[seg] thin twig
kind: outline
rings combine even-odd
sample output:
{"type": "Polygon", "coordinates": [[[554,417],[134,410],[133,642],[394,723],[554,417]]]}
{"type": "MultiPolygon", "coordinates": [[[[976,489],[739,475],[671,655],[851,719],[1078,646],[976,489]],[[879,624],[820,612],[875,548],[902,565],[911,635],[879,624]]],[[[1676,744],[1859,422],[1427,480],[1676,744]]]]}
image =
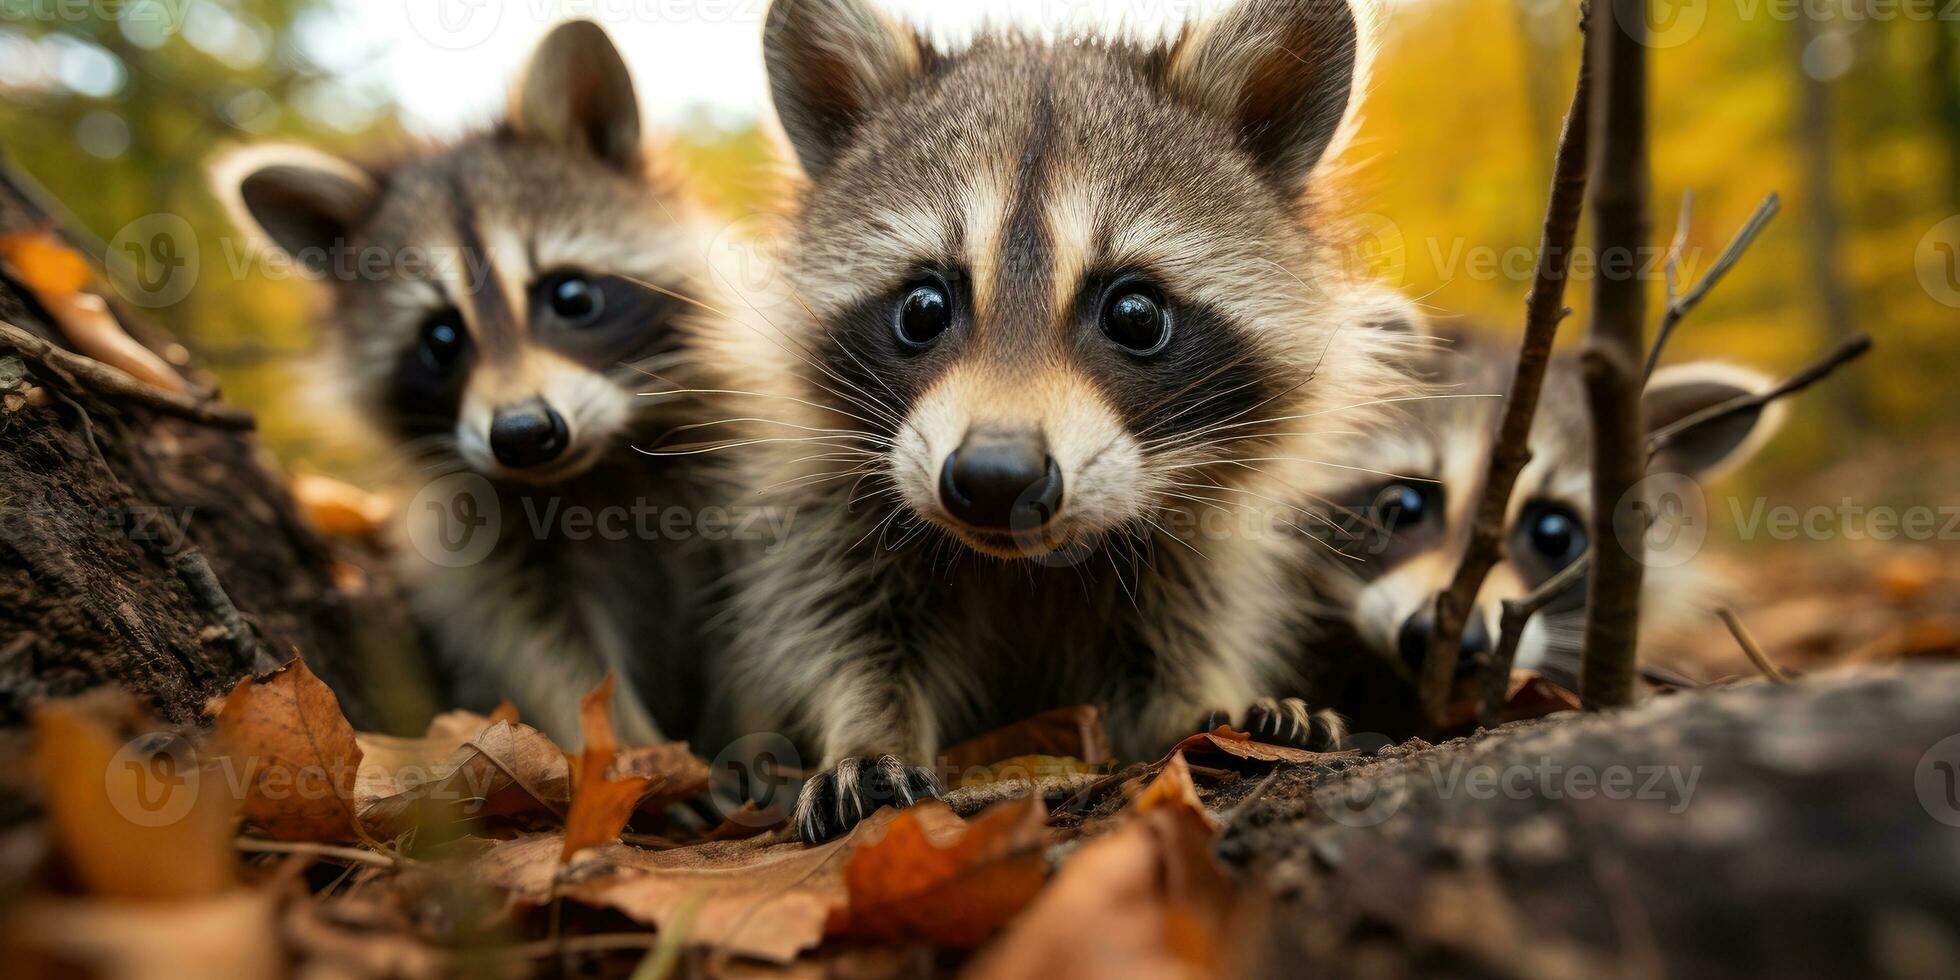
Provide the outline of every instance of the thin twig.
{"type": "Polygon", "coordinates": [[[1680,322],[1702,302],[1713,288],[1721,282],[1780,211],[1780,197],[1772,192],[1759,206],[1743,229],[1734,237],[1708,273],[1684,295],[1676,295],[1676,262],[1686,233],[1692,194],[1684,198],[1682,222],[1667,265],[1667,306],[1645,367],[1645,377],[1651,379],[1657,369],[1666,348],[1680,322]]]}
{"type": "Polygon", "coordinates": [[[393,869],[412,862],[405,858],[359,848],[304,842],[275,841],[240,836],[233,841],[238,850],[248,853],[302,855],[388,869],[393,869]]]}
{"type": "Polygon", "coordinates": [[[1500,637],[1483,678],[1479,710],[1480,723],[1488,729],[1500,723],[1509,691],[1509,679],[1524,632],[1531,620],[1547,607],[1570,591],[1585,575],[1591,564],[1592,556],[1589,550],[1526,596],[1501,603],[1500,637]]]}
{"type": "Polygon", "coordinates": [[[248,431],[256,427],[255,416],[238,409],[163,390],[139,380],[120,369],[68,351],[14,324],[0,320],[0,343],[9,346],[69,382],[105,394],[138,402],[167,414],[227,430],[248,431]]]}
{"type": "Polygon", "coordinates": [[[1760,646],[1751,632],[1736,613],[1728,607],[1719,607],[1715,612],[1727,627],[1752,664],[1774,684],[1787,685],[1793,683],[1792,678],[1770,659],[1760,646]]]}
{"type": "Polygon", "coordinates": [[[1868,334],[1860,333],[1846,340],[1833,350],[1809,366],[1776,385],[1761,392],[1742,396],[1691,415],[1650,434],[1645,442],[1649,460],[1664,451],[1685,432],[1701,426],[1751,412],[1759,411],[1773,402],[1801,392],[1823,381],[1847,365],[1869,353],[1875,343],[1868,334]]]}
{"type": "MultiPolygon", "coordinates": [[[[1466,548],[1449,588],[1437,596],[1432,643],[1418,677],[1418,689],[1427,718],[1440,725],[1446,708],[1462,635],[1476,596],[1491,569],[1502,559],[1509,501],[1519,475],[1530,460],[1529,437],[1558,328],[1570,311],[1563,305],[1571,258],[1587,190],[1592,87],[1592,45],[1588,39],[1582,54],[1574,95],[1556,151],[1553,182],[1541,239],[1538,269],[1528,298],[1524,337],[1466,548]]],[[[1592,32],[1590,5],[1581,4],[1580,32],[1589,39],[1592,32]]]]}
{"type": "Polygon", "coordinates": [[[1645,474],[1642,365],[1648,303],[1647,287],[1638,274],[1638,257],[1649,236],[1649,179],[1647,0],[1609,0],[1613,10],[1602,18],[1614,28],[1598,30],[1593,37],[1600,76],[1594,120],[1596,170],[1591,188],[1596,248],[1602,268],[1593,289],[1593,319],[1583,363],[1592,427],[1592,540],[1597,543],[1587,603],[1581,676],[1581,698],[1590,710],[1622,706],[1631,702],[1639,627],[1644,522],[1639,509],[1621,506],[1645,474]],[[1622,258],[1630,267],[1617,275],[1609,266],[1622,258]]]}

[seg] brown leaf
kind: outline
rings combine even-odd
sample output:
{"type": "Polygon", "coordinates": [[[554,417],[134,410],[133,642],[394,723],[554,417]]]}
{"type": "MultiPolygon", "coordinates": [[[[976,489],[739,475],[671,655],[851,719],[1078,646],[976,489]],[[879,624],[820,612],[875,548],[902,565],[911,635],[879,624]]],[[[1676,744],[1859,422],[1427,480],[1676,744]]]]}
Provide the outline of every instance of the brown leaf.
{"type": "Polygon", "coordinates": [[[33,711],[36,762],[54,836],[67,866],[90,894],[122,899],[179,901],[216,895],[236,884],[236,860],[232,845],[237,816],[237,804],[217,766],[199,764],[187,741],[157,732],[130,740],[122,731],[148,728],[132,698],[119,692],[104,691],[80,699],[43,704],[33,711]]]}
{"type": "Polygon", "coordinates": [[[1258,949],[1263,906],[1240,895],[1212,854],[1214,831],[1201,806],[1194,808],[1184,789],[1190,777],[1178,775],[1178,756],[1153,785],[1165,788],[1139,796],[1117,829],[1084,845],[1063,867],[1052,884],[994,945],[974,961],[966,975],[983,980],[1039,975],[1123,978],[1142,976],[1199,978],[1251,975],[1248,951],[1258,949]]]}
{"type": "Polygon", "coordinates": [[[617,679],[609,673],[599,686],[581,700],[581,732],[583,741],[560,861],[567,861],[581,849],[616,840],[653,780],[644,775],[615,775],[612,770],[619,752],[610,717],[612,697],[617,679]]]}
{"type": "Polygon", "coordinates": [[[273,838],[313,842],[362,838],[355,811],[355,790],[363,752],[332,691],[297,659],[262,678],[246,678],[224,699],[216,723],[216,744],[227,754],[245,786],[244,810],[248,818],[273,838]]]}
{"type": "Polygon", "coordinates": [[[44,300],[68,297],[88,288],[95,280],[92,264],[88,258],[70,247],[52,231],[44,229],[35,231],[0,233],[0,255],[14,270],[18,278],[44,300]]]}
{"type": "Polygon", "coordinates": [[[325,535],[366,541],[375,538],[387,524],[392,512],[392,506],[385,497],[370,493],[350,484],[318,474],[301,473],[292,479],[289,488],[294,500],[316,528],[325,535]]]}
{"type": "Polygon", "coordinates": [[[398,740],[386,746],[390,757],[401,765],[364,771],[358,811],[364,826],[376,837],[392,837],[416,827],[457,830],[469,820],[565,814],[571,799],[570,771],[564,752],[536,728],[499,720],[467,737],[456,740],[479,716],[456,713],[439,717],[424,740],[398,740]],[[426,759],[453,743],[448,758],[433,762],[426,759]]]}
{"type": "Polygon", "coordinates": [[[1137,813],[1146,813],[1154,810],[1177,809],[1190,811],[1204,826],[1216,830],[1216,823],[1201,801],[1189,764],[1181,752],[1173,754],[1143,791],[1131,802],[1130,809],[1137,813]]]}
{"type": "MultiPolygon", "coordinates": [[[[508,893],[514,906],[541,907],[558,894],[584,904],[613,909],[636,921],[662,929],[672,928],[683,910],[694,904],[687,943],[783,965],[820,943],[831,915],[848,903],[844,857],[867,841],[880,839],[900,812],[886,807],[865,820],[847,836],[813,847],[768,836],[654,852],[614,843],[586,850],[573,865],[561,867],[562,837],[557,834],[532,835],[499,844],[472,864],[469,874],[508,893]]],[[[928,807],[914,815],[927,839],[944,846],[956,840],[966,825],[944,807],[928,807]]]]}
{"type": "Polygon", "coordinates": [[[608,771],[611,778],[633,777],[646,779],[646,785],[635,805],[638,812],[656,814],[670,805],[698,797],[708,791],[711,774],[708,764],[693,753],[685,742],[671,742],[622,750],[616,757],[608,771]]]}
{"type": "Polygon", "coordinates": [[[1000,930],[1038,895],[1046,880],[1044,849],[1050,839],[1046,811],[1038,798],[998,805],[977,819],[953,840],[941,845],[927,835],[926,826],[945,805],[933,800],[899,812],[882,838],[854,850],[844,872],[850,905],[830,916],[830,933],[891,942],[920,940],[942,948],[975,949],[1000,930]]]}
{"type": "Polygon", "coordinates": [[[1353,756],[1352,751],[1330,752],[1316,752],[1254,741],[1250,735],[1222,726],[1214,731],[1190,736],[1173,748],[1171,755],[1183,753],[1193,757],[1205,757],[1261,763],[1312,763],[1353,756]]]}
{"type": "Polygon", "coordinates": [[[9,947],[51,958],[67,968],[54,975],[73,976],[79,973],[104,980],[207,980],[214,977],[243,979],[284,976],[284,957],[277,941],[274,896],[266,892],[238,890],[216,896],[152,906],[123,903],[33,900],[10,911],[5,926],[9,947]]]}
{"type": "Polygon", "coordinates": [[[1092,766],[1111,762],[1113,758],[1100,709],[1090,704],[1051,711],[967,741],[946,750],[939,757],[941,769],[954,772],[991,766],[1004,760],[1031,757],[1054,757],[1078,760],[1092,766]]]}

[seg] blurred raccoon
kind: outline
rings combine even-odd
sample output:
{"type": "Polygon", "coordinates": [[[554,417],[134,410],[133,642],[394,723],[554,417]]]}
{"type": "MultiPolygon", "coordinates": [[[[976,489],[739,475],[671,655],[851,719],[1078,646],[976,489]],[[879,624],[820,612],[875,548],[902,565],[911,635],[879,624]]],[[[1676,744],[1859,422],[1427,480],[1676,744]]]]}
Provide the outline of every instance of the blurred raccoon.
{"type": "Polygon", "coordinates": [[[1300,480],[1319,431],[1358,424],[1402,385],[1394,335],[1364,326],[1391,297],[1346,277],[1322,165],[1350,126],[1366,54],[1361,21],[1343,0],[1251,0],[1163,45],[1081,37],[1053,44],[1010,34],[987,34],[962,51],[939,50],[860,0],[777,0],[768,15],[766,53],[778,115],[809,181],[789,237],[787,280],[802,312],[781,330],[735,330],[718,361],[773,383],[754,404],[775,446],[754,482],[794,504],[798,525],[780,552],[741,568],[730,621],[740,625],[729,683],[736,732],[780,731],[804,740],[826,771],[804,783],[795,818],[805,840],[832,838],[884,803],[907,804],[938,790],[930,765],[941,746],[1061,705],[1101,704],[1121,755],[1150,756],[1217,717],[1305,746],[1337,740],[1338,718],[1274,696],[1295,632],[1296,534],[1217,527],[1300,480]]]}
{"type": "Polygon", "coordinates": [[[299,146],[257,146],[231,153],[214,166],[215,184],[241,223],[331,288],[326,375],[419,470],[408,494],[449,472],[473,473],[440,499],[409,508],[398,556],[413,606],[468,703],[513,699],[528,722],[575,743],[578,700],[612,667],[624,675],[615,717],[624,735],[637,741],[694,724],[695,599],[715,575],[716,556],[700,544],[641,533],[569,535],[559,515],[643,504],[695,508],[719,495],[719,479],[702,458],[653,459],[632,450],[698,418],[701,407],[692,397],[646,398],[642,392],[688,388],[698,311],[680,300],[702,275],[707,233],[673,177],[656,171],[643,148],[639,107],[626,65],[600,27],[579,20],[559,26],[544,40],[513,89],[507,120],[491,130],[383,167],[365,167],[299,146]],[[488,519],[497,538],[485,558],[410,546],[488,519]],[[427,259],[419,273],[399,258],[427,259]]]}
{"type": "MultiPolygon", "coordinates": [[[[1341,559],[1314,563],[1312,581],[1324,630],[1341,635],[1402,677],[1418,669],[1431,643],[1435,598],[1448,585],[1460,561],[1516,360],[1516,351],[1468,341],[1455,350],[1437,349],[1422,355],[1426,379],[1459,396],[1402,405],[1406,420],[1354,441],[1346,456],[1381,476],[1349,470],[1347,484],[1320,503],[1327,520],[1316,525],[1341,559]]],[[[1532,456],[1512,492],[1504,558],[1486,580],[1463,638],[1459,678],[1494,647],[1503,601],[1528,595],[1588,551],[1591,522],[1591,431],[1579,357],[1560,353],[1551,362],[1530,440],[1532,456]]],[[[1712,481],[1752,458],[1781,425],[1783,408],[1773,404],[1768,410],[1689,428],[1652,462],[1651,474],[1677,474],[1697,483],[1712,481]]],[[[1644,398],[1648,425],[1656,431],[1714,406],[1768,388],[1774,380],[1744,367],[1701,361],[1657,370],[1644,398]]],[[[1583,579],[1534,618],[1521,638],[1515,664],[1577,691],[1586,590],[1583,579]]],[[[1643,620],[1661,628],[1703,609],[1719,585],[1697,566],[1667,557],[1648,564],[1643,591],[1643,620]]],[[[1341,660],[1326,654],[1340,643],[1328,639],[1308,655],[1309,666],[1331,673],[1341,660]]],[[[1685,516],[1669,499],[1648,502],[1664,520],[1685,516]]],[[[1671,496],[1678,484],[1663,480],[1646,487],[1656,496],[1671,496]]]]}

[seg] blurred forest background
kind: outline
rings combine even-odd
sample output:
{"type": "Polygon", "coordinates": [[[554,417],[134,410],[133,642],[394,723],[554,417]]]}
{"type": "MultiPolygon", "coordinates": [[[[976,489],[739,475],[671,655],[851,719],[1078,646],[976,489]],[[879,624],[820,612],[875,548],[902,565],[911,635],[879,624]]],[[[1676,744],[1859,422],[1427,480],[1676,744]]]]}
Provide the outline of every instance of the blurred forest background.
{"type": "MultiPolygon", "coordinates": [[[[1798,403],[1792,426],[1745,480],[1767,488],[1857,451],[1920,461],[1959,432],[1949,417],[1960,354],[1960,24],[1954,3],[1810,1],[1807,15],[1773,0],[1685,0],[1666,5],[1655,63],[1655,248],[1667,244],[1683,190],[1697,195],[1684,271],[1698,276],[1768,191],[1782,193],[1786,211],[1684,331],[1675,356],[1721,356],[1779,371],[1797,367],[1852,328],[1873,332],[1880,348],[1867,365],[1798,403]]],[[[261,413],[267,441],[288,463],[371,481],[374,461],[300,399],[316,304],[307,284],[251,275],[245,248],[205,189],[201,166],[218,146],[279,136],[350,150],[410,142],[386,82],[366,69],[333,0],[0,0],[0,145],[128,265],[132,294],[224,378],[231,398],[261,413]],[[184,218],[200,262],[192,288],[145,292],[145,285],[183,282],[183,248],[158,214],[184,218]]],[[[1450,321],[1514,333],[1519,328],[1558,124],[1568,99],[1577,50],[1572,0],[1395,0],[1350,181],[1365,234],[1356,255],[1450,321]]],[[[759,127],[704,112],[674,134],[685,163],[732,218],[761,205],[774,173],[772,141],[759,127]]],[[[1949,498],[1951,472],[1907,464],[1860,494],[1862,503],[1925,504],[1949,498]]],[[[459,79],[458,85],[504,85],[504,79],[459,79]]]]}

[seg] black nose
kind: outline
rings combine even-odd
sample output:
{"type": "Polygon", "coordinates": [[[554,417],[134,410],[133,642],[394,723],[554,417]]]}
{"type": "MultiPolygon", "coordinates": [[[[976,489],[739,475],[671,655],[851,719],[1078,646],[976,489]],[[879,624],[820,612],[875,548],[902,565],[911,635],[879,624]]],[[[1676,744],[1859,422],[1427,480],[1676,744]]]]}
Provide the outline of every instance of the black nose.
{"type": "MultiPolygon", "coordinates": [[[[1399,632],[1398,641],[1399,655],[1410,668],[1419,672],[1431,646],[1434,630],[1433,601],[1426,604],[1404,623],[1399,632]]],[[[1459,645],[1459,654],[1454,676],[1461,678],[1473,673],[1477,665],[1477,658],[1490,651],[1490,637],[1482,616],[1473,615],[1465,629],[1459,645]]]]}
{"type": "Polygon", "coordinates": [[[500,463],[513,469],[530,469],[547,464],[559,458],[569,446],[569,433],[564,418],[540,398],[526,403],[500,409],[493,416],[489,440],[493,453],[500,463]]]}
{"type": "Polygon", "coordinates": [[[973,432],[945,462],[940,479],[940,498],[949,513],[962,522],[984,530],[1023,532],[1043,527],[1058,514],[1063,496],[1063,477],[1058,465],[1047,454],[1044,440],[1038,433],[973,432]]]}

